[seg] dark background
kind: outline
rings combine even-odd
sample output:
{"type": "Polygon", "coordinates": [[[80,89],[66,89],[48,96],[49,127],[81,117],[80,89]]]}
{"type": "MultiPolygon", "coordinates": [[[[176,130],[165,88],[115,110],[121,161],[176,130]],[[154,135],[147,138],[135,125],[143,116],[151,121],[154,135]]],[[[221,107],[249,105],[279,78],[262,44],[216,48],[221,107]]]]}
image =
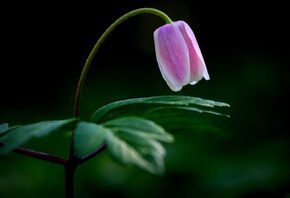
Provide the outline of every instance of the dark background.
{"type": "MultiPolygon", "coordinates": [[[[26,124],[46,120],[63,119],[72,117],[75,91],[81,70],[90,51],[99,37],[111,23],[124,14],[134,9],[142,7],[152,7],[162,10],[173,20],[184,20],[191,26],[197,38],[211,77],[210,81],[201,80],[197,85],[184,87],[181,92],[172,93],[161,77],[155,58],[153,39],[153,31],[164,23],[158,17],[146,14],[137,16],[126,21],[109,35],[97,54],[88,73],[82,97],[80,116],[83,120],[88,120],[91,114],[99,107],[113,101],[130,98],[172,94],[189,95],[229,103],[232,107],[225,109],[216,109],[232,116],[228,119],[221,119],[222,127],[228,132],[214,134],[195,132],[189,138],[177,137],[174,144],[166,146],[168,153],[165,159],[166,173],[160,177],[145,173],[133,167],[126,168],[115,163],[106,151],[80,167],[76,174],[76,197],[108,197],[112,195],[116,197],[163,197],[167,196],[180,197],[284,197],[289,196],[290,170],[289,172],[290,159],[288,106],[289,83],[289,15],[286,5],[275,2],[258,4],[246,3],[214,3],[184,0],[156,1],[123,0],[90,3],[61,4],[15,4],[1,6],[6,12],[1,18],[0,123],[7,122],[11,125],[26,124]]],[[[6,157],[0,159],[0,197],[39,197],[50,196],[64,197],[63,170],[60,166],[12,153],[6,157]]],[[[69,139],[60,134],[54,134],[45,138],[34,139],[24,146],[34,149],[66,156],[69,148],[69,139]]]]}

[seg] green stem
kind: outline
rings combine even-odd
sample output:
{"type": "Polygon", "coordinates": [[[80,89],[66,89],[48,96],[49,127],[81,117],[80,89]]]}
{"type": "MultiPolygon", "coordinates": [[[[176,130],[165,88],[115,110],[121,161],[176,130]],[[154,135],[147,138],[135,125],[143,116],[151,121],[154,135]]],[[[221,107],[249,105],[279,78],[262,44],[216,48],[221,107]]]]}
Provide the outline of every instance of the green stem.
{"type": "Polygon", "coordinates": [[[121,23],[128,19],[129,18],[139,14],[147,13],[156,15],[160,17],[167,23],[172,23],[171,19],[164,13],[161,11],[156,9],[150,8],[141,8],[129,12],[125,14],[118,19],[104,32],[96,43],[89,55],[83,68],[78,84],[75,98],[74,111],[74,117],[78,117],[79,113],[79,108],[80,98],[82,91],[85,79],[91,63],[94,57],[100,46],[108,35],[121,23]]]}
{"type": "MultiPolygon", "coordinates": [[[[85,79],[91,63],[95,55],[107,36],[120,24],[129,18],[139,14],[147,13],[156,15],[160,17],[167,23],[172,23],[171,19],[163,12],[159,10],[152,8],[141,8],[129,12],[123,15],[107,28],[107,30],[103,33],[94,46],[87,59],[81,73],[76,92],[75,99],[73,117],[76,118],[79,116],[79,109],[80,99],[84,84],[85,79]]],[[[74,174],[77,167],[80,163],[83,163],[103,150],[106,146],[105,144],[95,151],[85,156],[79,161],[74,161],[74,151],[73,147],[74,131],[72,131],[72,135],[70,148],[69,159],[65,164],[65,172],[66,198],[73,198],[73,192],[74,174]]]]}
{"type": "MultiPolygon", "coordinates": [[[[79,115],[79,107],[81,95],[83,88],[85,79],[91,63],[95,55],[107,36],[120,24],[129,18],[137,15],[147,13],[156,15],[163,19],[167,24],[172,22],[170,18],[163,12],[159,10],[152,8],[141,8],[129,12],[125,14],[118,19],[108,27],[106,31],[103,33],[94,46],[89,55],[86,61],[80,76],[76,92],[74,106],[74,111],[73,115],[76,119],[79,115]]],[[[70,157],[74,156],[73,155],[73,142],[74,132],[73,130],[72,135],[70,151],[70,157]]]]}

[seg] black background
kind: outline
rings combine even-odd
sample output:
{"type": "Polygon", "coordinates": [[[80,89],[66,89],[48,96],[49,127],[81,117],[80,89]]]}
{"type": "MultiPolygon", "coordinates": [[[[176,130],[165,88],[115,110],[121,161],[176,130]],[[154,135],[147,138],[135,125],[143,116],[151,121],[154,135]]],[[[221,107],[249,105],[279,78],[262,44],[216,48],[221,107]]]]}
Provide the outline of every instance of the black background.
{"type": "MultiPolygon", "coordinates": [[[[253,197],[257,196],[270,197],[285,197],[289,190],[289,122],[288,118],[289,100],[289,15],[286,4],[275,2],[252,3],[189,1],[149,1],[125,0],[123,1],[101,1],[90,3],[81,2],[64,4],[42,3],[35,4],[19,3],[2,5],[1,29],[0,96],[0,123],[24,124],[47,120],[68,118],[72,116],[75,91],[80,73],[87,57],[98,38],[113,21],[131,10],[142,7],[152,7],[162,10],[173,20],[184,20],[190,25],[195,33],[209,71],[210,81],[201,80],[197,85],[184,87],[182,91],[177,93],[205,98],[229,103],[231,107],[224,111],[232,116],[226,124],[230,131],[231,136],[219,141],[213,140],[211,136],[199,137],[190,143],[181,141],[169,147],[166,174],[162,177],[156,177],[128,168],[123,169],[112,162],[104,155],[82,168],[77,176],[76,194],[94,198],[96,194],[105,196],[113,195],[121,197],[137,197],[141,195],[155,197],[168,194],[185,197],[253,197]]],[[[126,21],[109,35],[101,47],[92,64],[86,80],[81,106],[81,117],[87,120],[95,109],[109,102],[127,98],[169,94],[173,94],[162,79],[155,58],[153,40],[153,31],[164,23],[157,16],[139,15],[126,21]]],[[[11,159],[1,160],[0,193],[6,197],[17,197],[16,188],[21,194],[38,197],[43,192],[53,192],[64,193],[61,181],[63,171],[57,168],[53,175],[50,171],[56,168],[18,155],[12,155],[11,159]],[[60,187],[56,187],[55,180],[57,180],[60,187]]],[[[47,149],[56,144],[54,139],[47,139],[47,149]]]]}

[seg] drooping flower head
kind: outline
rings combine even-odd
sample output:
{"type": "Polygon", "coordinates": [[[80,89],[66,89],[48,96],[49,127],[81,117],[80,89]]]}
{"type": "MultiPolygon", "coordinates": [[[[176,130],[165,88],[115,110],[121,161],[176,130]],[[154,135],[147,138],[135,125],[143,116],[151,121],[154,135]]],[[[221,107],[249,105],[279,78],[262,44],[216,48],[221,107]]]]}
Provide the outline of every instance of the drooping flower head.
{"type": "Polygon", "coordinates": [[[154,41],[157,61],[162,75],[164,79],[167,83],[170,88],[174,91],[180,91],[182,87],[188,84],[192,85],[196,83],[203,78],[209,81],[209,75],[201,52],[195,36],[188,24],[183,21],[177,21],[165,25],[161,27],[154,31],[154,41]]]}

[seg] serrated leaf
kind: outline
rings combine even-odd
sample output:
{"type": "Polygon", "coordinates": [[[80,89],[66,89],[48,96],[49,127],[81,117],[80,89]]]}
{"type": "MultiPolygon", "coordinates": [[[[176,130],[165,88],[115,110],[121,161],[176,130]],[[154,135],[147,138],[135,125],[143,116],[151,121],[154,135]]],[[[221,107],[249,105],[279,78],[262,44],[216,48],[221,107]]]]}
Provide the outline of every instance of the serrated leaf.
{"type": "Polygon", "coordinates": [[[119,162],[124,165],[135,165],[140,168],[144,170],[148,171],[154,174],[161,174],[164,170],[164,159],[166,152],[160,141],[173,142],[173,136],[167,133],[161,127],[152,121],[134,117],[129,117],[109,121],[103,124],[108,130],[107,137],[107,145],[113,157],[119,162]]]}
{"type": "Polygon", "coordinates": [[[131,99],[119,101],[106,105],[94,112],[91,118],[91,122],[101,123],[111,119],[113,119],[124,116],[133,116],[144,117],[144,113],[145,114],[150,111],[154,111],[156,108],[177,107],[193,107],[187,110],[199,112],[204,112],[212,114],[221,115],[213,111],[209,111],[206,107],[211,107],[211,108],[216,106],[220,107],[224,107],[229,106],[228,104],[211,100],[207,100],[195,97],[185,96],[155,96],[153,97],[141,98],[131,99]]]}
{"type": "Polygon", "coordinates": [[[5,142],[4,146],[0,148],[0,153],[5,154],[12,150],[13,149],[21,145],[31,138],[34,137],[41,137],[47,135],[52,132],[63,131],[69,131],[73,129],[78,120],[73,118],[71,119],[52,121],[46,121],[15,127],[14,127],[6,132],[3,137],[0,138],[1,141],[5,142]]]}
{"type": "Polygon", "coordinates": [[[79,158],[83,157],[84,156],[98,148],[104,142],[106,134],[106,130],[103,126],[88,122],[80,122],[76,128],[74,134],[74,155],[79,158]]]}
{"type": "Polygon", "coordinates": [[[0,134],[4,133],[5,132],[9,129],[9,127],[8,123],[4,123],[0,125],[0,134]]]}

